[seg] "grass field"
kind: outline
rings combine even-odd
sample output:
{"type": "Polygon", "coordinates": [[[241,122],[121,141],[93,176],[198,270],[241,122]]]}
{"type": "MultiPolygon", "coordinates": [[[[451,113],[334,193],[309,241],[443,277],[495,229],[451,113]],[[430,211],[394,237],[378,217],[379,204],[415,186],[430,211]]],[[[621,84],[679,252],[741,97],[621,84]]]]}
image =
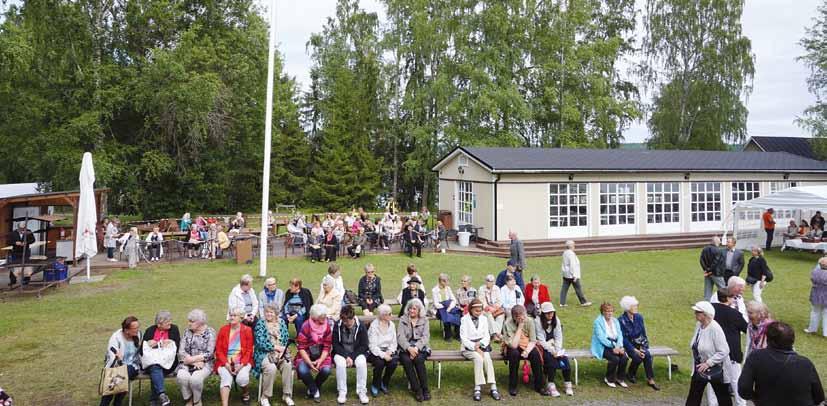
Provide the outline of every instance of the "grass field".
{"type": "MultiPolygon", "coordinates": [[[[73,285],[47,294],[41,299],[13,298],[0,305],[0,385],[14,395],[18,405],[91,405],[97,402],[96,388],[107,340],[126,315],[136,314],[145,330],[159,308],[172,311],[175,323],[184,329],[186,313],[195,306],[207,310],[210,325],[218,329],[223,322],[228,294],[243,273],[257,274],[257,265],[241,266],[228,262],[164,265],[114,273],[100,283],[73,285]]],[[[702,297],[702,277],[698,267],[698,250],[587,255],[581,257],[585,293],[596,305],[587,309],[574,305],[558,311],[563,324],[566,348],[589,348],[592,323],[603,300],[616,304],[624,294],[638,297],[652,344],[676,348],[682,355],[672,360],[681,366],[671,382],[666,380],[666,359],[656,359],[656,378],[663,390],[657,393],[640,383],[629,389],[610,389],[601,383],[605,363],[588,360],[580,364],[580,384],[574,398],[552,400],[556,404],[681,404],[688,388],[688,344],[695,323],[689,306],[702,297]]],[[[775,317],[794,325],[797,335],[796,350],[812,359],[823,377],[827,376],[827,339],[801,333],[809,317],[809,274],[818,257],[810,253],[771,252],[767,259],[776,276],[763,295],[775,317]]],[[[441,271],[450,274],[455,285],[463,274],[471,275],[475,286],[481,285],[486,274],[500,271],[505,260],[478,256],[426,254],[424,258],[411,260],[401,255],[373,255],[361,260],[342,259],[346,287],[355,289],[365,263],[375,263],[387,297],[395,296],[408,261],[416,262],[430,290],[441,271]]],[[[434,404],[470,403],[473,375],[471,363],[444,363],[442,390],[436,390],[435,373],[431,373],[434,404]]],[[[327,265],[297,259],[273,259],[268,270],[278,278],[282,289],[290,277],[300,276],[315,295],[327,265]]],[[[555,305],[558,301],[560,278],[560,257],[529,259],[526,279],[536,273],[549,285],[555,305]]],[[[393,378],[391,395],[374,399],[373,404],[411,404],[414,400],[407,394],[404,375],[400,367],[393,378]]],[[[432,346],[437,349],[459,349],[458,342],[443,342],[437,322],[432,322],[432,346]]],[[[524,385],[517,398],[506,397],[502,404],[541,400],[524,385]]],[[[212,377],[205,389],[205,404],[218,404],[217,379],[212,377]]],[[[335,378],[330,377],[321,394],[326,405],[335,403],[335,378]]],[[[496,364],[501,389],[507,387],[507,370],[502,362],[496,364]]],[[[176,405],[182,404],[178,388],[168,380],[168,392],[176,405]]],[[[148,382],[144,383],[137,405],[148,404],[148,382]]],[[[301,395],[305,387],[298,382],[294,391],[299,404],[309,404],[301,395]]],[[[255,288],[258,292],[264,281],[256,278],[255,288]]],[[[572,289],[568,303],[577,303],[572,289]]],[[[238,394],[232,395],[238,405],[238,394]]]]}

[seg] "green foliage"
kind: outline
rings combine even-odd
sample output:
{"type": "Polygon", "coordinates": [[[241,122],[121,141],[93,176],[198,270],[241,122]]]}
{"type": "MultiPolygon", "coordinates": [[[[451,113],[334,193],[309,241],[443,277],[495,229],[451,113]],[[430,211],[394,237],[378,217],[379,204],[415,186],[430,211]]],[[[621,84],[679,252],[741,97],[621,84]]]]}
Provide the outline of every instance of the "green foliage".
{"type": "Polygon", "coordinates": [[[742,34],[741,22],[744,0],[647,0],[644,22],[647,34],[642,47],[649,64],[643,68],[648,81],[657,87],[651,114],[648,123],[651,134],[648,143],[651,148],[674,149],[726,149],[726,142],[743,142],[746,136],[747,110],[741,99],[751,92],[751,83],[754,73],[754,57],[749,39],[742,34]]]}
{"type": "Polygon", "coordinates": [[[803,116],[796,120],[798,124],[809,131],[813,136],[813,147],[816,154],[821,160],[827,160],[827,106],[824,102],[824,97],[827,90],[827,3],[822,3],[818,8],[814,25],[807,29],[805,37],[800,42],[806,53],[797,59],[804,62],[810,68],[811,72],[807,82],[810,92],[816,96],[816,103],[805,110],[803,116]]]}

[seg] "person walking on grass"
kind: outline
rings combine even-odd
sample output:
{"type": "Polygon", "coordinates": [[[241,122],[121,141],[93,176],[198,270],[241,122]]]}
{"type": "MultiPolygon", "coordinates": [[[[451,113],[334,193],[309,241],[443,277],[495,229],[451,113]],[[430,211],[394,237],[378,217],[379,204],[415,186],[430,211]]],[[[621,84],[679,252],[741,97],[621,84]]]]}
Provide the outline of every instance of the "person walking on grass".
{"type": "Polygon", "coordinates": [[[719,289],[726,288],[725,273],[725,258],[724,253],[719,247],[721,243],[720,238],[716,236],[711,240],[710,244],[703,248],[700,257],[700,263],[704,276],[704,301],[710,301],[713,293],[713,285],[719,289]]]}
{"type": "Polygon", "coordinates": [[[563,280],[560,292],[560,307],[567,307],[566,301],[568,292],[570,286],[574,285],[575,291],[581,306],[591,306],[592,302],[588,301],[582,291],[580,262],[575,252],[575,243],[571,239],[565,242],[566,249],[562,255],[562,276],[563,280]]]}

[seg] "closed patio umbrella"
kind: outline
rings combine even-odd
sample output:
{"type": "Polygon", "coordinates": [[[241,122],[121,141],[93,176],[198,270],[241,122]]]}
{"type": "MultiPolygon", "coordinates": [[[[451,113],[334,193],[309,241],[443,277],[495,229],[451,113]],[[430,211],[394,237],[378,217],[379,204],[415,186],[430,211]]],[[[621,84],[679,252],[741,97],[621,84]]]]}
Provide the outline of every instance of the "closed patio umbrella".
{"type": "Polygon", "coordinates": [[[91,153],[85,152],[83,156],[82,164],[79,176],[80,188],[80,193],[77,211],[77,218],[75,219],[76,229],[75,235],[76,241],[76,246],[75,257],[86,256],[86,260],[87,280],[91,279],[91,271],[90,267],[91,257],[97,254],[97,241],[96,237],[97,217],[97,213],[94,189],[95,176],[92,157],[91,153]]]}

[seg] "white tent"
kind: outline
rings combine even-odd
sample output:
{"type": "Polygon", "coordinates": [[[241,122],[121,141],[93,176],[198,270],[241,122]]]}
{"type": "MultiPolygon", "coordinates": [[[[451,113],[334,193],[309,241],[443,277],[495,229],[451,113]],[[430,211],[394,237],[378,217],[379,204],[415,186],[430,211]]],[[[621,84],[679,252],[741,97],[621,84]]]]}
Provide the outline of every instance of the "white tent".
{"type": "Polygon", "coordinates": [[[798,225],[802,218],[808,219],[811,214],[817,210],[827,212],[827,186],[802,186],[790,188],[768,195],[747,201],[738,202],[733,207],[730,217],[733,227],[733,232],[738,240],[737,248],[747,248],[752,245],[763,246],[766,236],[759,215],[770,208],[774,208],[776,225],[773,245],[780,245],[784,242],[782,234],[786,231],[789,220],[795,220],[798,225]]]}
{"type": "Polygon", "coordinates": [[[83,156],[81,170],[79,176],[80,192],[76,223],[77,229],[75,234],[76,238],[76,249],[75,256],[78,257],[86,256],[87,280],[90,280],[90,266],[91,258],[97,254],[96,230],[97,226],[97,209],[96,209],[94,188],[95,176],[92,157],[91,153],[87,152],[83,156]]]}

